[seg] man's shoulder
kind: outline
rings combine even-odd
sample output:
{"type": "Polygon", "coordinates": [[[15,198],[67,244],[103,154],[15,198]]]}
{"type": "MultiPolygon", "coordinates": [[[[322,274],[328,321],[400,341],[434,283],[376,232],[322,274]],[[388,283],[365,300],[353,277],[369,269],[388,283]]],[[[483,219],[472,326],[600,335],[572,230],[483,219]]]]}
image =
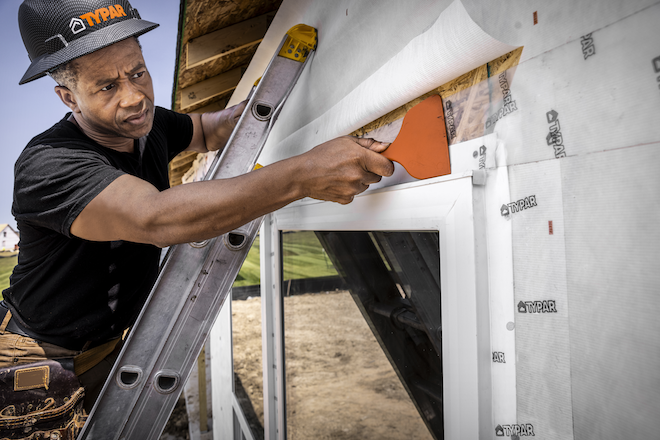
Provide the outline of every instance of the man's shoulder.
{"type": "Polygon", "coordinates": [[[154,129],[165,130],[163,131],[179,129],[182,124],[188,125],[188,122],[192,127],[192,121],[189,115],[173,111],[159,106],[155,106],[154,117],[154,129]]]}
{"type": "Polygon", "coordinates": [[[67,121],[70,113],[67,113],[63,118],[48,129],[32,138],[25,148],[27,148],[41,144],[51,144],[68,143],[72,141],[77,142],[84,142],[85,137],[81,136],[80,132],[76,130],[74,125],[67,121]]]}
{"type": "Polygon", "coordinates": [[[15,171],[17,172],[22,168],[29,164],[33,165],[45,163],[53,166],[60,160],[82,160],[93,157],[107,162],[99,152],[94,142],[79,132],[74,125],[66,121],[66,117],[48,129],[34,137],[26,146],[16,160],[15,171]]]}
{"type": "Polygon", "coordinates": [[[158,118],[165,118],[172,115],[182,115],[182,114],[169,109],[164,108],[159,106],[155,106],[155,117],[158,118]]]}
{"type": "Polygon", "coordinates": [[[30,140],[17,159],[16,164],[17,165],[29,158],[31,160],[37,157],[47,160],[47,156],[58,155],[71,155],[80,150],[92,151],[96,150],[94,142],[82,134],[71,122],[67,121],[69,113],[65,117],[43,132],[37,135],[30,140]]]}
{"type": "Polygon", "coordinates": [[[166,146],[171,153],[173,151],[177,153],[183,150],[189,145],[192,138],[193,130],[193,122],[189,115],[175,112],[161,107],[156,106],[153,127],[149,136],[150,142],[166,146]]]}

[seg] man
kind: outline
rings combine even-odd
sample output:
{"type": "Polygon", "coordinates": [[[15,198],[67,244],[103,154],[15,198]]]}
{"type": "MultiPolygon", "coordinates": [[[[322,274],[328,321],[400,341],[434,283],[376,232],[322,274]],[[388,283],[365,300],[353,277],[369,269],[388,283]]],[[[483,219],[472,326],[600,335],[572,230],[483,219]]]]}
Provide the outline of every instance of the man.
{"type": "Polygon", "coordinates": [[[330,141],[308,152],[236,178],[192,183],[168,189],[167,163],[182,150],[204,152],[223,149],[246,103],[216,113],[183,115],[154,106],[152,82],[136,37],[158,25],[142,20],[127,0],[25,0],[18,13],[21,32],[32,62],[21,83],[49,74],[59,83],[54,90],[70,111],[61,121],[31,141],[16,162],[13,212],[21,233],[19,262],[12,275],[10,287],[3,292],[6,309],[0,308],[0,369],[47,359],[74,359],[76,373],[85,389],[85,406],[89,411],[117,355],[121,335],[134,322],[156,278],[160,247],[213,238],[305,196],[344,204],[394,170],[391,162],[377,153],[387,147],[371,140],[344,137],[330,141]]]}

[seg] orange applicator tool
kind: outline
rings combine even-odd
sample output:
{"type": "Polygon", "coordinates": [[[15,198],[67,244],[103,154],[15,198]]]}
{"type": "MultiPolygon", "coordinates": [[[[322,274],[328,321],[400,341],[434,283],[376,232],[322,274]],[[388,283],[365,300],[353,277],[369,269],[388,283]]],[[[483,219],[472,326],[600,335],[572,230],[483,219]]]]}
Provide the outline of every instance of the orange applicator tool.
{"type": "Polygon", "coordinates": [[[439,95],[434,95],[421,102],[408,111],[404,117],[401,129],[393,143],[382,154],[389,159],[402,165],[411,176],[418,179],[425,179],[450,174],[451,170],[442,101],[439,95]]]}

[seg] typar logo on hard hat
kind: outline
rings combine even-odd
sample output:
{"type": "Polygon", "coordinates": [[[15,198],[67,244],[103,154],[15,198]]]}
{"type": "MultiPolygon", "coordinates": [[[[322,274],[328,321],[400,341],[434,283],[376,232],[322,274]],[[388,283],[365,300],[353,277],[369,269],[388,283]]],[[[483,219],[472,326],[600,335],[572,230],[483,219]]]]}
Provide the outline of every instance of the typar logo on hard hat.
{"type": "Polygon", "coordinates": [[[85,30],[86,30],[86,26],[81,18],[73,17],[75,18],[72,18],[69,26],[71,30],[74,35],[85,30]]]}
{"type": "Polygon", "coordinates": [[[126,17],[127,15],[121,5],[117,4],[97,9],[93,12],[89,12],[80,16],[81,19],[86,19],[90,27],[101,23],[101,19],[103,21],[113,20],[112,19],[120,17],[126,17]]]}
{"type": "Polygon", "coordinates": [[[32,63],[18,84],[22,84],[41,77],[74,59],[101,49],[130,37],[136,37],[156,28],[158,24],[142,20],[136,9],[127,0],[24,0],[19,9],[18,19],[21,35],[32,63]]]}
{"type": "Polygon", "coordinates": [[[72,17],[69,27],[74,35],[87,29],[83,20],[86,20],[88,25],[92,27],[96,24],[117,18],[127,16],[123,8],[120,4],[117,4],[106,7],[99,8],[94,11],[83,14],[78,17],[72,17]]]}

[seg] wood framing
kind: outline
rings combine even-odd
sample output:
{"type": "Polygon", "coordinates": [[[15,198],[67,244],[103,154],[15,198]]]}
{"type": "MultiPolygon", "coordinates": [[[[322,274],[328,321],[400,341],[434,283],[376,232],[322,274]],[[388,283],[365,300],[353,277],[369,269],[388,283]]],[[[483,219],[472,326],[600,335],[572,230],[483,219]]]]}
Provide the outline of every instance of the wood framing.
{"type": "MultiPolygon", "coordinates": [[[[219,2],[215,0],[186,0],[182,5],[182,12],[179,25],[179,41],[172,106],[173,110],[183,113],[200,113],[216,111],[224,109],[240,78],[263,38],[280,5],[282,0],[242,0],[238,2],[219,2]]],[[[193,152],[183,152],[175,158],[170,167],[170,186],[182,184],[181,179],[190,168],[198,153],[193,152]]]]}
{"type": "Polygon", "coordinates": [[[242,72],[242,68],[236,68],[188,87],[181,89],[181,111],[185,111],[194,105],[208,100],[233,90],[241,79],[242,72]]]}
{"type": "Polygon", "coordinates": [[[192,151],[184,151],[175,157],[170,163],[169,168],[169,172],[170,186],[175,186],[181,183],[181,178],[186,172],[199,153],[192,151]]]}
{"type": "Polygon", "coordinates": [[[268,13],[259,16],[213,32],[191,40],[186,44],[187,56],[187,69],[215,60],[215,59],[246,48],[257,45],[261,42],[275,13],[268,13]]]}
{"type": "Polygon", "coordinates": [[[190,111],[196,113],[201,113],[214,112],[222,110],[226,108],[229,99],[228,95],[226,99],[215,100],[211,103],[190,111]]]}

